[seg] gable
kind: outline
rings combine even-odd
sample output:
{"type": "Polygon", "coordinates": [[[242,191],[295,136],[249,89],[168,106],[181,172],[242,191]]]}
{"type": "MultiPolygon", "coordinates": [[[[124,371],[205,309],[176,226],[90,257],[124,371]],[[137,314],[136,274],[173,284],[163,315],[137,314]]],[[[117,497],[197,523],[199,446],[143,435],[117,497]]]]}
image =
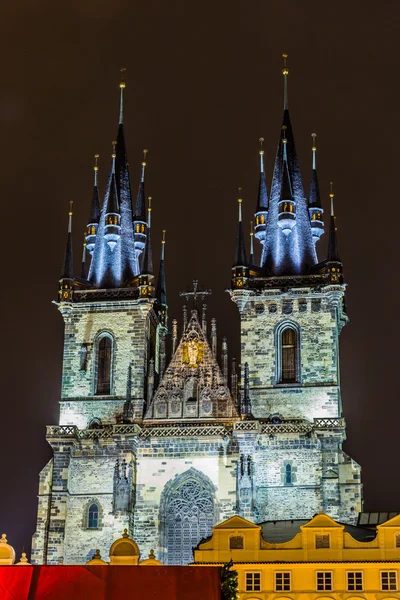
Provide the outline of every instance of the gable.
{"type": "Polygon", "coordinates": [[[312,528],[333,528],[344,529],[344,526],[336,522],[330,517],[323,513],[321,513],[314,516],[309,522],[304,525],[300,526],[301,530],[312,528]]]}
{"type": "Polygon", "coordinates": [[[238,515],[234,515],[234,516],[226,520],[213,528],[213,530],[230,529],[253,529],[261,531],[261,527],[243,518],[238,515]]]}

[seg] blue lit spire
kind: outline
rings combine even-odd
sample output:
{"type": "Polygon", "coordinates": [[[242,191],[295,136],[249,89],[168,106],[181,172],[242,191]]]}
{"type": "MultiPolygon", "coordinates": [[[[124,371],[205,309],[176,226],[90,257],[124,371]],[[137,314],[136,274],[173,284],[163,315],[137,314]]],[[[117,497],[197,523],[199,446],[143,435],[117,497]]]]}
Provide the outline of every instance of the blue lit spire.
{"type": "Polygon", "coordinates": [[[253,221],[250,221],[250,248],[249,263],[250,265],[254,264],[254,238],[253,221]]]}
{"type": "Polygon", "coordinates": [[[83,279],[85,280],[87,276],[86,269],[86,247],[87,247],[85,234],[84,233],[83,242],[82,258],[81,267],[81,279],[83,279]]]}
{"type": "Polygon", "coordinates": [[[314,132],[312,135],[313,142],[312,147],[312,174],[309,191],[308,205],[308,209],[311,225],[311,229],[314,242],[316,244],[324,232],[323,215],[323,210],[321,204],[319,187],[317,174],[316,161],[316,135],[314,132]]]}
{"type": "Polygon", "coordinates": [[[151,200],[153,199],[149,196],[148,201],[147,235],[143,256],[142,267],[139,277],[139,293],[140,297],[154,297],[154,290],[153,281],[154,279],[152,253],[151,234],[151,200]]]}
{"type": "Polygon", "coordinates": [[[110,173],[95,239],[92,258],[88,276],[89,281],[97,288],[116,288],[129,286],[139,273],[139,264],[135,249],[132,203],[129,169],[127,158],[124,130],[124,93],[126,86],[123,76],[125,69],[121,69],[122,77],[119,85],[120,93],[118,133],[113,161],[113,168],[110,173]],[[117,223],[106,223],[106,215],[117,214],[117,223]],[[120,229],[111,232],[110,225],[120,229]],[[111,211],[111,207],[118,208],[115,212],[111,211]],[[110,239],[109,234],[115,236],[110,239]]]}
{"type": "Polygon", "coordinates": [[[302,183],[288,107],[288,78],[287,55],[284,55],[284,65],[282,71],[284,78],[284,112],[274,169],[266,228],[261,260],[261,265],[267,270],[268,274],[281,276],[307,274],[317,261],[306,200],[302,183]]]}

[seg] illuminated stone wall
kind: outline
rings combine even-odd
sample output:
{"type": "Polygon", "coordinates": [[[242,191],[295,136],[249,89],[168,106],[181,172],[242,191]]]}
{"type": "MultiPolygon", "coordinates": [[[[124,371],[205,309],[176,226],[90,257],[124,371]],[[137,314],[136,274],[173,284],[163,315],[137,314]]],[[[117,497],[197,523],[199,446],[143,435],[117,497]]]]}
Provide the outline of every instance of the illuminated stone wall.
{"type": "Polygon", "coordinates": [[[62,384],[62,400],[60,406],[60,425],[74,425],[85,429],[93,418],[101,419],[103,423],[115,423],[122,415],[122,407],[126,394],[129,365],[131,368],[132,401],[137,418],[142,418],[145,393],[144,383],[147,371],[148,355],[151,342],[155,335],[155,326],[149,313],[152,305],[151,300],[104,302],[96,304],[84,303],[74,304],[71,309],[63,309],[63,315],[65,323],[64,354],[62,384]],[[111,392],[110,396],[98,396],[95,389],[96,369],[96,343],[99,336],[107,331],[113,338],[111,392]],[[86,359],[81,358],[84,351],[86,359]]]}

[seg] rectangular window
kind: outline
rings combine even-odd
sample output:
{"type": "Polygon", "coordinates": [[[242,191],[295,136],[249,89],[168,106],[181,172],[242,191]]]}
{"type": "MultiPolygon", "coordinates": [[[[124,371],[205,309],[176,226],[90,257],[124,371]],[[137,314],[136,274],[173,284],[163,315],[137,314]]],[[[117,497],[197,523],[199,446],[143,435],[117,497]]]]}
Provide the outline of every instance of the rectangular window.
{"type": "Polygon", "coordinates": [[[245,583],[246,591],[261,591],[261,572],[246,572],[246,581],[245,583]]]}
{"type": "Polygon", "coordinates": [[[329,534],[317,534],[315,537],[315,545],[316,549],[323,548],[330,548],[330,538],[329,534]]]}
{"type": "Polygon", "coordinates": [[[317,591],[332,591],[332,572],[324,571],[322,572],[317,572],[317,591]]]}
{"type": "Polygon", "coordinates": [[[396,548],[400,548],[400,533],[396,535],[396,548]]]}
{"type": "Polygon", "coordinates": [[[276,572],[275,575],[275,591],[291,591],[291,573],[289,572],[276,572]]]}
{"type": "Polygon", "coordinates": [[[381,590],[384,591],[397,591],[397,571],[382,571],[381,574],[381,590]]]}
{"type": "Polygon", "coordinates": [[[230,539],[230,549],[242,549],[244,548],[243,537],[244,536],[232,536],[230,539]]]}
{"type": "Polygon", "coordinates": [[[348,572],[347,575],[347,591],[362,591],[363,589],[363,575],[362,571],[358,571],[354,572],[348,572]]]}

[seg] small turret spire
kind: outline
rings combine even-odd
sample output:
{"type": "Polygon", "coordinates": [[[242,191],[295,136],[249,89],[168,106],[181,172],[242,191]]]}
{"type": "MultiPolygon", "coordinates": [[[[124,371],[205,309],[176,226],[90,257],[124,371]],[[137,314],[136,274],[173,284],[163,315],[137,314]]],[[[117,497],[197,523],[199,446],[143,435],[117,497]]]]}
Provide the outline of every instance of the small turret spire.
{"type": "Polygon", "coordinates": [[[167,326],[168,314],[168,308],[166,292],[166,288],[165,257],[166,231],[167,230],[163,230],[162,234],[161,249],[161,256],[158,276],[156,289],[157,307],[159,319],[161,324],[165,327],[167,326]]]}
{"type": "Polygon", "coordinates": [[[247,266],[247,261],[245,247],[244,237],[243,233],[242,214],[242,189],[238,188],[239,193],[238,202],[238,229],[236,245],[235,258],[235,266],[247,266]]]}
{"type": "MultiPolygon", "coordinates": [[[[260,174],[257,205],[255,216],[255,235],[262,245],[264,245],[266,233],[266,225],[269,205],[267,189],[265,177],[264,164],[264,151],[263,147],[264,137],[259,137],[260,147],[259,151],[260,159],[260,174]]],[[[250,259],[251,263],[255,259],[250,259]]]]}
{"type": "Polygon", "coordinates": [[[73,201],[71,199],[70,203],[68,217],[68,226],[67,241],[64,261],[61,279],[73,279],[73,261],[72,238],[72,219],[73,213],[72,209],[73,205],[73,201]]]}
{"type": "Polygon", "coordinates": [[[316,244],[324,232],[323,215],[323,210],[321,204],[319,187],[316,166],[316,133],[311,133],[312,141],[312,173],[309,190],[308,205],[308,209],[313,239],[314,243],[316,244]]]}
{"type": "Polygon", "coordinates": [[[317,135],[316,133],[312,133],[311,136],[313,141],[312,146],[312,169],[315,170],[316,170],[316,149],[317,151],[316,144],[316,139],[317,135]]]}
{"type": "Polygon", "coordinates": [[[82,260],[81,273],[81,277],[82,279],[86,279],[87,276],[86,271],[86,233],[85,231],[83,238],[83,243],[82,260]]]}
{"type": "Polygon", "coordinates": [[[147,223],[148,227],[147,232],[147,236],[144,254],[143,258],[142,273],[148,275],[153,275],[152,247],[151,242],[151,204],[152,198],[148,196],[148,218],[147,223]]]}
{"type": "Polygon", "coordinates": [[[121,75],[121,80],[119,85],[120,89],[120,109],[119,124],[123,124],[123,95],[126,84],[124,80],[124,72],[126,71],[125,67],[120,69],[121,75]]]}
{"type": "Polygon", "coordinates": [[[121,219],[118,194],[116,180],[115,168],[116,150],[116,142],[112,141],[112,166],[111,177],[106,207],[104,237],[111,251],[113,251],[121,236],[121,219]]]}
{"type": "Polygon", "coordinates": [[[87,225],[86,240],[87,250],[92,254],[94,249],[97,233],[98,228],[100,220],[100,204],[98,188],[98,164],[99,154],[94,154],[94,165],[93,169],[94,173],[94,183],[92,200],[89,221],[87,225]]]}
{"type": "Polygon", "coordinates": [[[287,82],[289,71],[287,65],[287,61],[288,55],[286,54],[282,54],[283,62],[283,66],[282,73],[284,77],[284,110],[288,110],[288,82],[287,82]]]}
{"type": "Polygon", "coordinates": [[[328,249],[328,253],[327,258],[328,262],[332,262],[341,263],[338,246],[337,232],[336,223],[336,218],[334,212],[334,203],[333,182],[330,182],[330,194],[329,194],[331,205],[330,230],[329,234],[328,249]]]}
{"type": "Polygon", "coordinates": [[[142,170],[141,173],[141,182],[144,182],[146,164],[146,159],[148,151],[147,149],[144,149],[143,152],[142,170]]]}
{"type": "Polygon", "coordinates": [[[250,264],[254,264],[254,237],[253,222],[251,219],[250,224],[250,255],[249,260],[250,264]]]}

